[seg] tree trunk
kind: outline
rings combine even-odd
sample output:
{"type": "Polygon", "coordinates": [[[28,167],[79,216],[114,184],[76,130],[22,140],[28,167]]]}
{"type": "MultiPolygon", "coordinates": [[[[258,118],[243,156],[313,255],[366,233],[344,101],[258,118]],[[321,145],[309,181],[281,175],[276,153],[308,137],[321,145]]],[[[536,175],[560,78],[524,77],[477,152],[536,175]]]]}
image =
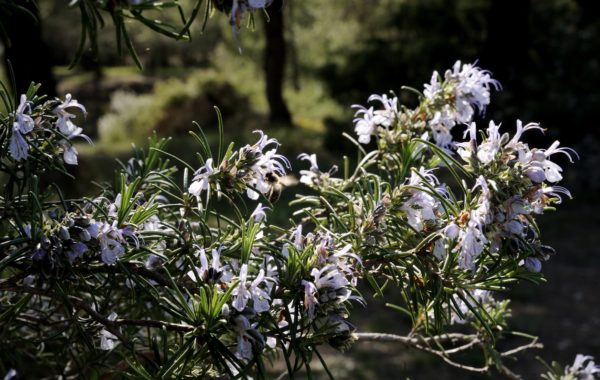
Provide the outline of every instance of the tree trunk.
{"type": "Polygon", "coordinates": [[[39,10],[32,1],[23,1],[18,4],[29,10],[37,19],[36,21],[31,15],[20,9],[6,9],[0,13],[0,20],[10,39],[6,42],[5,58],[9,61],[15,76],[15,89],[18,95],[25,93],[31,82],[41,83],[40,92],[51,97],[56,96],[56,84],[52,72],[52,65],[48,48],[42,38],[42,32],[39,17],[39,10]]]}
{"type": "Polygon", "coordinates": [[[285,69],[286,55],[286,45],[284,37],[283,10],[283,0],[274,0],[267,10],[270,20],[265,23],[265,33],[266,37],[265,58],[266,93],[270,111],[269,118],[271,122],[281,123],[291,125],[291,116],[287,106],[283,97],[283,85],[285,69]]]}

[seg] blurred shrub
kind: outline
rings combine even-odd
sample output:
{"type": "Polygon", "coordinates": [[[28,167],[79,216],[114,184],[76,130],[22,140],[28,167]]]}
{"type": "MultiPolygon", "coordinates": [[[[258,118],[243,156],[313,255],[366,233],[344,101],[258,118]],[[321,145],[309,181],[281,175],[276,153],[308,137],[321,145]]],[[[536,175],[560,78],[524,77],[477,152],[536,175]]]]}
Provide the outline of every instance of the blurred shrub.
{"type": "Polygon", "coordinates": [[[225,116],[248,113],[248,102],[246,98],[238,94],[235,89],[228,81],[221,78],[213,71],[202,71],[189,76],[186,80],[172,79],[156,82],[153,91],[147,94],[136,94],[129,92],[117,91],[112,95],[109,112],[104,115],[98,122],[98,131],[101,142],[111,144],[129,142],[144,142],[147,136],[154,131],[163,136],[171,136],[185,133],[192,128],[192,121],[196,121],[204,127],[210,127],[216,124],[216,114],[212,107],[217,106],[225,116]]]}

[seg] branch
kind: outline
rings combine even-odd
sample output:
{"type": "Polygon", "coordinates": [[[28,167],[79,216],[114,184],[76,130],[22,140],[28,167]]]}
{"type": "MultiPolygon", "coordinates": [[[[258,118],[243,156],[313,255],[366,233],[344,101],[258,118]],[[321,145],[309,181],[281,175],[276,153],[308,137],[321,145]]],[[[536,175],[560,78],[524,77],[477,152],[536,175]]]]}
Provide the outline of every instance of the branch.
{"type": "Polygon", "coordinates": [[[73,305],[77,309],[85,311],[88,315],[101,324],[105,326],[106,329],[114,335],[118,337],[121,342],[129,348],[131,346],[127,339],[122,335],[115,326],[114,322],[105,317],[99,313],[80,299],[72,296],[67,296],[63,297],[43,289],[25,286],[13,286],[9,284],[0,284],[0,290],[38,295],[48,297],[62,302],[67,301],[73,305]]]}
{"type": "Polygon", "coordinates": [[[519,352],[529,349],[539,349],[543,348],[543,344],[538,342],[538,338],[536,336],[530,343],[523,345],[507,351],[500,353],[501,357],[506,357],[511,356],[519,352]]]}
{"type": "Polygon", "coordinates": [[[155,320],[146,320],[124,319],[118,319],[112,322],[116,325],[129,325],[147,327],[165,328],[166,330],[173,331],[187,332],[192,331],[195,327],[185,324],[180,324],[161,321],[155,320]]]}
{"type": "Polygon", "coordinates": [[[467,350],[476,345],[482,344],[479,337],[473,334],[469,334],[452,333],[428,337],[418,336],[414,337],[383,333],[356,333],[357,341],[388,342],[398,342],[435,355],[439,357],[447,363],[455,367],[472,372],[481,373],[486,373],[489,369],[489,365],[485,365],[480,367],[476,367],[470,366],[453,361],[449,358],[449,354],[452,354],[467,350]],[[450,343],[455,344],[460,342],[467,342],[461,346],[446,350],[445,349],[439,350],[430,347],[432,343],[439,345],[445,343],[450,343]]]}
{"type": "Polygon", "coordinates": [[[428,337],[418,336],[413,337],[384,333],[356,333],[355,335],[359,341],[374,342],[394,342],[403,343],[409,345],[413,345],[421,343],[426,343],[428,344],[432,342],[442,343],[451,342],[449,343],[464,342],[469,342],[475,339],[478,339],[477,335],[473,334],[467,335],[468,334],[452,333],[428,337]]]}
{"type": "MultiPolygon", "coordinates": [[[[147,327],[165,328],[170,331],[175,331],[186,332],[191,331],[195,328],[189,325],[173,323],[155,320],[119,319],[112,321],[98,312],[80,299],[72,296],[68,296],[68,301],[77,309],[85,311],[92,318],[106,327],[110,332],[119,337],[122,341],[126,341],[124,337],[119,333],[116,327],[122,325],[127,325],[147,327]]],[[[44,296],[64,302],[64,299],[58,295],[41,289],[23,286],[13,286],[6,284],[0,284],[0,290],[26,293],[44,296]]]]}
{"type": "MultiPolygon", "coordinates": [[[[462,364],[450,359],[450,355],[465,351],[483,343],[477,335],[469,334],[452,333],[428,337],[420,336],[406,336],[383,333],[356,333],[357,341],[370,342],[394,342],[399,343],[436,355],[449,364],[460,369],[478,373],[486,373],[490,368],[490,363],[477,367],[462,364]],[[439,346],[444,343],[450,343],[452,344],[465,343],[457,347],[447,349],[440,347],[441,349],[432,348],[432,343],[439,346]]],[[[501,357],[508,357],[525,350],[536,348],[543,348],[542,344],[538,342],[538,338],[534,337],[530,342],[507,351],[499,353],[501,357]]],[[[520,379],[520,376],[512,372],[505,365],[500,364],[497,369],[503,374],[512,379],[520,379]]]]}

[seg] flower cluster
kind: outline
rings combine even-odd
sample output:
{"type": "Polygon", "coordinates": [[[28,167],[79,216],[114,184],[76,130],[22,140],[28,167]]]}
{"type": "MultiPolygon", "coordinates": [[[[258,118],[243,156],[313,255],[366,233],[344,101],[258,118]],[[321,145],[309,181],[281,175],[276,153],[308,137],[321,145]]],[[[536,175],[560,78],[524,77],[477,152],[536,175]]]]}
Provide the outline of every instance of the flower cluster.
{"type": "MultiPolygon", "coordinates": [[[[290,204],[295,207],[290,226],[266,225],[267,212],[276,206],[243,202],[263,197],[274,202],[282,189],[278,179],[291,167],[288,159],[278,152],[279,142],[260,131],[257,142],[234,149],[233,144],[213,157],[210,143],[202,133],[194,134],[201,146],[201,165],[190,180],[187,170],[177,179],[177,169],[161,158],[166,142],[151,138],[149,151],[136,150],[134,158],[122,166],[114,184],[91,198],[65,199],[59,189],[42,190],[36,176],[14,176],[1,199],[2,231],[9,231],[0,243],[7,253],[0,255],[0,281],[1,322],[28,321],[14,329],[4,329],[1,336],[8,341],[46,339],[56,333],[56,326],[70,333],[90,335],[104,353],[102,366],[125,359],[132,364],[126,376],[148,378],[264,375],[263,360],[270,354],[282,355],[291,378],[302,365],[309,369],[311,355],[324,343],[342,350],[363,337],[349,321],[351,302],[365,303],[356,286],[364,278],[379,297],[397,291],[400,304],[391,307],[411,317],[410,335],[397,340],[440,356],[452,365],[451,355],[468,350],[482,350],[487,367],[504,365],[488,358],[504,358],[494,345],[507,331],[508,301],[491,296],[519,279],[541,280],[541,263],[552,251],[541,243],[535,217],[570,193],[558,184],[563,170],[554,159],[559,152],[571,161],[575,153],[555,142],[547,149],[531,148],[521,137],[540,125],[517,123],[515,134],[501,133],[499,124],[493,122],[482,132],[472,120],[489,105],[491,89],[500,87],[487,71],[458,62],[442,77],[436,71],[414,110],[401,105],[395,95],[374,95],[368,99],[379,106],[356,106],[355,125],[359,143],[368,145],[374,137],[378,146],[368,153],[361,146],[357,163],[344,162],[343,178],[334,177],[337,167],[322,172],[313,153],[297,156],[311,166],[300,172],[300,183],[312,188],[309,195],[300,195],[290,204]],[[153,355],[140,361],[128,348],[132,342],[153,355]],[[462,141],[454,141],[451,131],[458,124],[468,124],[462,141]],[[14,298],[19,291],[35,296],[14,298]]],[[[43,102],[23,96],[19,105],[0,120],[11,122],[12,129],[5,128],[3,152],[17,167],[24,160],[56,169],[55,160],[72,165],[78,161],[72,139],[86,138],[75,124],[75,111],[85,113],[85,108],[67,94],[65,101],[43,102]],[[52,161],[36,160],[41,148],[52,161]],[[37,145],[47,138],[54,144],[37,145]]],[[[269,5],[269,1],[232,1],[232,23],[237,28],[242,13],[269,5]]],[[[589,357],[580,357],[564,374],[596,374],[599,370],[589,357]]]]}
{"type": "Polygon", "coordinates": [[[303,237],[300,225],[292,235],[294,241],[293,245],[284,246],[283,254],[290,260],[291,252],[309,252],[310,262],[313,266],[310,272],[310,278],[301,281],[304,291],[303,305],[309,319],[316,328],[328,331],[334,335],[330,343],[335,346],[341,348],[345,347],[353,341],[352,332],[356,329],[347,320],[348,314],[344,304],[350,300],[364,302],[361,296],[353,295],[362,263],[360,258],[355,254],[351,252],[351,245],[346,245],[340,249],[336,249],[335,240],[331,235],[318,233],[314,234],[310,233],[303,237]]]}
{"type": "Polygon", "coordinates": [[[594,361],[592,356],[587,355],[577,354],[575,359],[572,365],[566,366],[564,372],[564,379],[583,380],[592,380],[600,378],[600,365],[596,365],[594,361]]]}
{"type": "Polygon", "coordinates": [[[398,99],[394,96],[389,98],[384,94],[382,95],[372,95],[368,98],[368,102],[377,101],[381,104],[382,108],[375,110],[373,106],[367,108],[360,105],[353,105],[352,107],[357,109],[354,120],[355,126],[355,131],[358,136],[358,141],[363,144],[370,144],[371,136],[376,134],[378,128],[388,129],[394,126],[397,120],[399,112],[398,107],[398,99]]]}
{"type": "Polygon", "coordinates": [[[338,170],[337,166],[333,166],[326,172],[322,172],[319,168],[317,162],[317,158],[316,154],[311,154],[303,153],[298,156],[298,159],[307,161],[311,164],[309,170],[299,170],[300,178],[300,182],[310,187],[324,188],[328,186],[337,181],[337,179],[332,177],[338,170]]]}
{"type": "Polygon", "coordinates": [[[499,82],[493,79],[488,71],[481,69],[473,64],[463,64],[457,60],[452,69],[445,72],[443,80],[437,71],[433,73],[430,83],[425,85],[424,94],[427,113],[432,116],[428,117],[428,126],[437,145],[444,148],[450,148],[453,144],[451,131],[454,126],[471,122],[476,112],[484,113],[487,106],[490,102],[490,88],[500,89],[499,82]]]}
{"type": "MultiPolygon", "coordinates": [[[[200,262],[200,267],[195,267],[187,273],[188,277],[198,284],[218,285],[217,290],[222,293],[231,288],[232,297],[230,303],[223,304],[221,315],[231,321],[231,332],[236,341],[235,355],[239,359],[248,360],[253,358],[253,345],[260,351],[265,347],[265,338],[259,326],[259,321],[262,313],[270,312],[272,308],[271,292],[277,283],[276,271],[270,263],[272,259],[268,256],[262,265],[258,266],[246,264],[239,265],[239,261],[233,260],[228,264],[221,264],[221,251],[223,247],[212,250],[210,262],[204,248],[199,248],[196,254],[200,262]],[[258,270],[257,274],[251,274],[249,270],[258,270]]],[[[271,338],[268,346],[273,347],[271,338]]]]}
{"type": "MultiPolygon", "coordinates": [[[[570,148],[559,148],[559,142],[554,142],[548,150],[531,148],[520,139],[526,130],[540,129],[539,125],[532,123],[524,126],[518,120],[516,133],[512,137],[506,133],[501,135],[499,131],[499,125],[491,121],[482,141],[478,143],[476,133],[476,127],[473,122],[467,129],[469,140],[458,144],[458,153],[472,171],[478,174],[472,194],[478,193],[472,208],[466,211],[459,219],[466,228],[461,229],[458,240],[461,244],[461,261],[466,268],[473,268],[473,258],[483,251],[484,244],[490,242],[490,252],[498,252],[507,238],[519,247],[521,251],[528,251],[522,243],[529,241],[534,249],[533,255],[524,259],[525,266],[534,271],[539,271],[541,267],[540,259],[548,258],[544,247],[537,243],[536,229],[530,216],[543,213],[545,207],[555,203],[562,203],[561,194],[571,197],[569,191],[563,187],[552,184],[562,179],[560,166],[549,159],[554,153],[563,153],[570,161],[575,154],[570,148]]],[[[447,236],[450,240],[455,237],[447,236]]],[[[457,230],[452,227],[451,231],[457,230]]]]}
{"type": "Polygon", "coordinates": [[[280,189],[279,177],[285,175],[285,169],[291,167],[287,158],[277,152],[278,143],[276,139],[270,138],[261,131],[255,131],[260,134],[259,140],[254,145],[247,145],[236,152],[232,153],[229,157],[225,157],[218,167],[214,167],[213,158],[208,158],[203,166],[195,172],[193,180],[189,187],[188,192],[196,197],[200,206],[201,193],[206,192],[207,200],[212,189],[219,195],[222,191],[235,190],[245,190],[248,197],[253,200],[258,199],[261,194],[270,198],[278,198],[280,189]]]}
{"type": "Polygon", "coordinates": [[[13,119],[8,150],[14,161],[20,162],[28,159],[31,145],[35,145],[36,150],[44,147],[36,140],[50,139],[54,143],[47,149],[53,149],[52,146],[59,147],[62,152],[63,162],[70,165],[77,165],[77,151],[71,142],[74,138],[79,137],[91,143],[90,139],[82,133],[82,128],[76,126],[71,119],[77,117],[69,111],[74,108],[79,110],[82,114],[86,114],[85,108],[67,93],[65,101],[59,102],[55,101],[43,103],[39,103],[39,99],[35,97],[30,101],[24,93],[20,98],[19,104],[12,114],[13,119]]]}
{"type": "MultiPolygon", "coordinates": [[[[118,194],[114,203],[109,204],[104,212],[108,218],[98,218],[96,209],[106,203],[105,199],[100,198],[85,207],[73,212],[62,212],[58,209],[51,210],[47,215],[42,226],[33,227],[29,224],[24,231],[27,238],[32,241],[35,247],[30,255],[33,260],[49,263],[51,267],[62,266],[65,260],[71,265],[75,265],[77,261],[88,258],[92,259],[99,255],[99,259],[106,265],[114,265],[119,258],[123,256],[128,248],[139,248],[140,244],[139,232],[155,230],[160,222],[156,215],[148,216],[148,220],[138,226],[127,223],[120,225],[116,219],[116,209],[122,195],[118,194]]],[[[148,205],[141,205],[137,207],[145,207],[148,205]]]]}
{"type": "Polygon", "coordinates": [[[500,85],[496,80],[492,79],[490,73],[477,67],[473,64],[463,64],[458,60],[451,70],[446,70],[443,79],[437,71],[433,73],[430,83],[425,85],[423,93],[423,100],[419,108],[412,110],[399,106],[397,96],[377,95],[372,95],[368,98],[368,102],[378,101],[382,106],[376,108],[372,105],[368,108],[361,105],[353,105],[357,109],[354,120],[355,128],[359,143],[369,144],[372,136],[386,137],[389,141],[391,135],[394,143],[407,140],[411,137],[421,137],[425,132],[427,137],[431,134],[434,142],[442,148],[449,150],[455,147],[451,132],[454,126],[471,122],[477,111],[483,114],[490,101],[490,92],[492,88],[499,89],[500,85]]]}

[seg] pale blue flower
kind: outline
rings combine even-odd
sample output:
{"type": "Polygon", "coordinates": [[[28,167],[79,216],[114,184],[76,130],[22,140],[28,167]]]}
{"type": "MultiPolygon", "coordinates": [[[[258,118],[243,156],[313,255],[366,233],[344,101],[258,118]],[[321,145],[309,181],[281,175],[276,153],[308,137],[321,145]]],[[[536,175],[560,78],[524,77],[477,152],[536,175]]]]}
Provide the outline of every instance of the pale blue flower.
{"type": "MultiPolygon", "coordinates": [[[[118,342],[118,338],[112,333],[105,329],[100,330],[100,349],[105,350],[113,350],[118,342]]],[[[115,321],[117,317],[117,314],[113,312],[106,318],[110,321],[115,321]]]]}
{"type": "Polygon", "coordinates": [[[9,152],[14,160],[19,161],[26,159],[28,155],[29,146],[24,136],[33,130],[35,123],[33,119],[30,115],[25,114],[25,111],[30,108],[29,102],[27,100],[26,95],[21,95],[20,103],[14,114],[15,120],[13,124],[12,133],[9,145],[9,152]]]}
{"type": "Polygon", "coordinates": [[[67,94],[64,102],[58,105],[53,111],[57,116],[57,120],[56,125],[61,133],[70,139],[76,136],[80,136],[87,140],[90,139],[86,136],[81,134],[82,128],[76,126],[70,119],[77,117],[68,111],[69,108],[78,108],[85,116],[87,113],[85,107],[72,98],[71,94],[67,94]]]}
{"type": "Polygon", "coordinates": [[[596,365],[594,361],[592,356],[577,354],[575,359],[572,365],[566,367],[564,371],[565,378],[581,380],[592,380],[600,378],[600,365],[596,365]]]}
{"type": "Polygon", "coordinates": [[[239,284],[233,292],[234,298],[232,305],[237,311],[243,311],[251,298],[253,302],[253,309],[258,313],[267,311],[270,307],[269,302],[271,298],[268,293],[259,287],[268,280],[264,277],[264,271],[262,268],[256,278],[248,285],[247,280],[248,268],[247,264],[243,264],[240,270],[239,279],[239,284]]]}
{"type": "Polygon", "coordinates": [[[215,172],[213,165],[213,159],[209,157],[206,161],[204,166],[197,170],[194,174],[193,180],[191,184],[188,189],[189,193],[197,198],[199,206],[201,206],[200,197],[202,192],[208,190],[210,185],[210,178],[215,172]]]}

